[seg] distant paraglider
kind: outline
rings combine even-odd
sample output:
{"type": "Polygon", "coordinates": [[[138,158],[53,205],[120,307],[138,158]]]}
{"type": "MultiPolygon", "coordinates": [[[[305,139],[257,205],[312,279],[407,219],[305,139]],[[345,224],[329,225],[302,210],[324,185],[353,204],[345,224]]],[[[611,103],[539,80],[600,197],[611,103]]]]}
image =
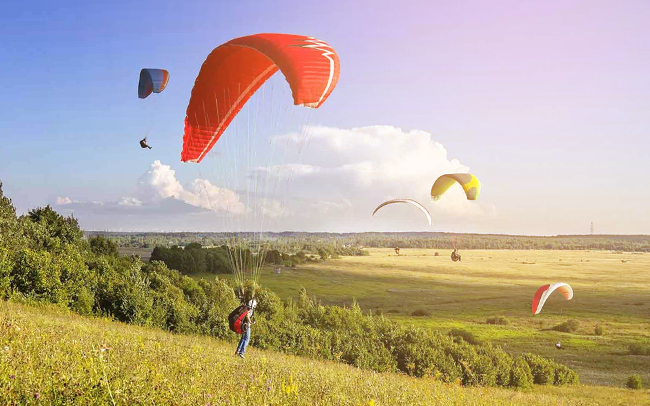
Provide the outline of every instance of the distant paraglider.
{"type": "Polygon", "coordinates": [[[400,249],[399,247],[395,247],[394,249],[397,256],[398,254],[398,257],[400,253],[400,249]]]}
{"type": "Polygon", "coordinates": [[[144,148],[152,149],[152,147],[148,145],[146,141],[147,137],[144,137],[143,139],[139,141],[141,148],[146,149],[144,148]]]}
{"type": "Polygon", "coordinates": [[[411,199],[394,199],[385,202],[381,204],[374,210],[373,215],[381,208],[387,205],[395,203],[407,203],[413,205],[423,212],[427,218],[429,225],[431,225],[432,221],[431,217],[429,213],[425,207],[419,203],[411,199]]]}
{"type": "Polygon", "coordinates": [[[461,256],[456,245],[456,238],[454,237],[452,237],[451,242],[452,242],[453,250],[451,254],[451,259],[453,262],[457,262],[462,260],[461,256]]]}
{"type": "Polygon", "coordinates": [[[145,69],[141,69],[138,87],[138,97],[141,99],[147,98],[152,93],[161,93],[166,88],[169,78],[169,71],[162,69],[145,69]]]}
{"type": "Polygon", "coordinates": [[[556,290],[563,294],[567,301],[573,299],[573,291],[571,287],[566,283],[561,282],[559,283],[548,284],[539,288],[536,292],[533,299],[532,306],[532,311],[534,315],[538,314],[540,313],[545,302],[552,293],[556,290]]]}
{"type": "Polygon", "coordinates": [[[434,183],[431,190],[431,196],[434,201],[438,201],[445,192],[456,182],[462,186],[466,194],[467,200],[476,200],[480,194],[481,184],[474,174],[460,173],[456,174],[446,174],[439,177],[434,183]]]}

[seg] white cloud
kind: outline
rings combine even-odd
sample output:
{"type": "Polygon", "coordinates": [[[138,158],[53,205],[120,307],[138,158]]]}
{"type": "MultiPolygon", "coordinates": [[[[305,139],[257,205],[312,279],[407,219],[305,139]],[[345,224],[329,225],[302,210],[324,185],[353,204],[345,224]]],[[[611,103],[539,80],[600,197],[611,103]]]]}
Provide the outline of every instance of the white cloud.
{"type": "MultiPolygon", "coordinates": [[[[291,179],[291,193],[303,199],[318,198],[313,206],[318,213],[326,212],[331,207],[323,201],[338,201],[340,206],[340,198],[346,198],[354,207],[355,215],[359,221],[380,203],[391,198],[413,198],[428,207],[434,217],[447,216],[479,217],[493,213],[493,209],[486,211],[481,203],[467,201],[461,188],[451,188],[440,202],[431,203],[429,193],[431,186],[437,177],[446,173],[456,173],[469,172],[469,168],[456,159],[449,158],[447,151],[441,143],[435,141],[430,133],[419,130],[406,131],[392,126],[371,126],[362,128],[343,129],[328,127],[312,127],[302,132],[310,137],[308,149],[304,149],[298,154],[300,162],[289,162],[269,168],[268,175],[291,179]]],[[[302,135],[293,133],[275,137],[275,141],[293,148],[295,153],[304,142],[302,135]]],[[[396,222],[402,222],[410,216],[406,209],[397,209],[396,222]]],[[[373,223],[365,222],[368,227],[373,227],[373,223]]],[[[375,220],[375,224],[383,222],[375,220]]]]}
{"type": "Polygon", "coordinates": [[[293,214],[293,213],[285,207],[281,201],[274,199],[263,199],[260,209],[261,213],[266,217],[272,219],[287,217],[293,214]]]}
{"type": "Polygon", "coordinates": [[[56,205],[65,206],[63,205],[68,205],[73,203],[72,199],[68,197],[63,197],[59,196],[56,200],[56,205]]]}
{"type": "Polygon", "coordinates": [[[119,206],[130,206],[128,207],[142,206],[142,202],[137,198],[133,197],[123,197],[118,203],[119,206]]]}
{"type": "Polygon", "coordinates": [[[186,188],[177,180],[175,171],[169,165],[165,165],[156,159],[151,165],[151,169],[141,176],[138,182],[137,194],[140,200],[153,204],[165,199],[176,199],[184,202],[189,205],[213,211],[237,214],[245,213],[247,209],[235,191],[225,188],[221,188],[204,179],[196,179],[186,188]]]}

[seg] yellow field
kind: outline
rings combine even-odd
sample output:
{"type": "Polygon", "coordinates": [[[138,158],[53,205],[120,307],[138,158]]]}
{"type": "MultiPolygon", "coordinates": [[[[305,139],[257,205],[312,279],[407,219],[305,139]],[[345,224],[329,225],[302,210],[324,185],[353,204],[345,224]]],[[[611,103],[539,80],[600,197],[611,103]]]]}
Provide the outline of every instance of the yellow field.
{"type": "Polygon", "coordinates": [[[402,249],[399,257],[391,249],[370,249],[370,257],[347,257],[285,270],[278,276],[269,271],[262,276],[262,283],[284,297],[296,297],[302,286],[325,303],[349,305],[354,297],[364,310],[381,311],[386,315],[405,323],[416,323],[438,329],[462,328],[471,331],[479,337],[499,344],[512,353],[531,352],[553,358],[577,370],[583,383],[614,386],[623,386],[629,374],[639,373],[646,384],[650,384],[650,357],[627,355],[629,344],[650,339],[650,254],[618,253],[599,251],[462,251],[462,262],[453,263],[449,257],[450,251],[439,250],[440,256],[434,256],[434,250],[402,249]],[[533,316],[531,310],[532,295],[540,285],[559,281],[568,282],[574,289],[574,300],[566,301],[559,293],[551,296],[540,315],[533,316]],[[575,334],[557,332],[548,329],[568,319],[577,319],[581,326],[575,334]],[[486,325],[487,316],[505,315],[511,322],[508,326],[486,325]],[[426,317],[412,317],[411,313],[419,308],[431,314],[426,317]],[[604,327],[604,335],[596,336],[593,331],[597,323],[604,327]],[[557,351],[553,345],[560,340],[565,350],[557,351]]]}

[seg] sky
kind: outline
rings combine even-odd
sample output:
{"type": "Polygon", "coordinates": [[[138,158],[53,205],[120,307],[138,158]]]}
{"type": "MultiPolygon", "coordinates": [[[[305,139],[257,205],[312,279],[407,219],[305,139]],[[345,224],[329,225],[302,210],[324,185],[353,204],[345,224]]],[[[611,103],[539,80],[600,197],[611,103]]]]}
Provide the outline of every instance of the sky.
{"type": "Polygon", "coordinates": [[[544,235],[589,233],[592,221],[598,234],[650,234],[650,158],[650,24],[649,1],[354,1],[155,1],[38,1],[1,3],[0,15],[0,181],[20,213],[49,203],[63,214],[75,214],[84,229],[124,231],[208,231],[239,230],[360,232],[367,231],[439,231],[544,235]],[[180,162],[185,111],[196,75],[209,51],[234,37],[264,32],[294,33],[314,36],[332,44],[341,61],[341,78],[328,100],[317,111],[292,106],[289,87],[277,73],[248,104],[209,155],[199,165],[180,162]],[[484,185],[478,202],[466,202],[460,188],[453,188],[437,203],[429,201],[429,188],[438,176],[454,171],[475,173],[484,185]],[[171,78],[166,91],[143,100],[137,98],[138,71],[144,67],[169,69],[171,78]],[[412,205],[391,205],[370,216],[375,207],[389,198],[413,198],[431,211],[433,225],[412,205]],[[153,150],[141,150],[136,142],[146,134],[153,150]]]}

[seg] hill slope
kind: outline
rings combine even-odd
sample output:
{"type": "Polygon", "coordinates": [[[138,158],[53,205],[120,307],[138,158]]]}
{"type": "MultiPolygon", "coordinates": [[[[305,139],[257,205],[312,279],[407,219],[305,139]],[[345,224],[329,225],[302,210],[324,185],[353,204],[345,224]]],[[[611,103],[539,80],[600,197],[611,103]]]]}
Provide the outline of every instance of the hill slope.
{"type": "Polygon", "coordinates": [[[379,374],[339,364],[317,361],[251,349],[245,361],[233,356],[234,344],[205,337],[177,335],[154,329],[141,328],[96,318],[85,318],[52,306],[30,306],[0,301],[0,404],[108,404],[125,405],[148,404],[196,405],[436,405],[467,404],[479,405],[496,404],[560,405],[582,404],[629,405],[650,403],[649,392],[597,387],[537,387],[527,392],[490,388],[466,388],[395,374],[379,374]]]}

